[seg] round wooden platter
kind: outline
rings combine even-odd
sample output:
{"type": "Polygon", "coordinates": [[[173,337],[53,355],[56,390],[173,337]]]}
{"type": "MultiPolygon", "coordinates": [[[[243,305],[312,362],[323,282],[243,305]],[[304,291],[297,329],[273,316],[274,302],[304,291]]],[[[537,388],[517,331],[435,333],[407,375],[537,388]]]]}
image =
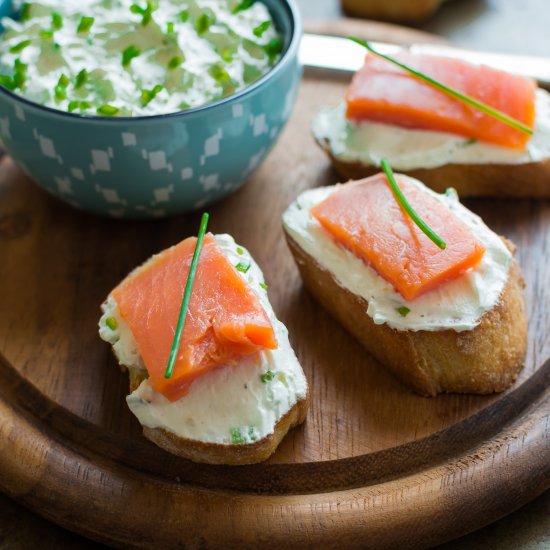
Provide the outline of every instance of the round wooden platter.
{"type": "MultiPolygon", "coordinates": [[[[487,200],[467,202],[491,227],[515,241],[525,278],[529,320],[529,341],[526,364],[516,384],[504,394],[488,396],[454,395],[424,398],[411,393],[385,372],[304,290],[282,235],[280,214],[301,190],[338,180],[309,134],[310,120],[320,105],[340,101],[346,83],[306,74],[292,120],[271,155],[243,189],[211,209],[211,231],[230,233],[251,251],[265,271],[274,308],[286,325],[311,387],[311,406],[306,424],[290,432],[268,463],[242,467],[217,467],[194,464],[163,452],[141,436],[140,427],[126,407],[127,377],[119,371],[108,346],[97,337],[98,307],[110,289],[134,267],[152,254],[197,231],[198,214],[155,222],[124,222],[97,218],[69,208],[37,189],[7,157],[0,164],[0,349],[4,357],[0,361],[0,488],[15,499],[61,525],[95,539],[123,547],[237,547],[245,545],[268,547],[325,547],[420,548],[446,541],[478,528],[510,512],[550,487],[550,363],[542,364],[550,354],[550,201],[487,200]]],[[[352,32],[371,38],[392,40],[425,39],[420,33],[377,23],[323,29],[352,32]]]]}

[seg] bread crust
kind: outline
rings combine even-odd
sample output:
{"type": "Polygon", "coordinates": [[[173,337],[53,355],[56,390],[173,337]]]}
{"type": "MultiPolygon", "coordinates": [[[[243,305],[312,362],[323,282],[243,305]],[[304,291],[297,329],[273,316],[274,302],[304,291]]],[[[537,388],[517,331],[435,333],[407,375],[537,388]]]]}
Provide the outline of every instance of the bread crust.
{"type": "MultiPolygon", "coordinates": [[[[399,169],[399,173],[404,173],[421,181],[429,187],[438,192],[444,192],[447,187],[454,187],[460,196],[467,197],[483,196],[504,197],[524,197],[545,198],[550,197],[550,158],[542,161],[516,164],[448,164],[433,168],[406,170],[399,169]]],[[[319,145],[329,157],[335,169],[343,176],[350,179],[361,179],[375,174],[380,171],[379,167],[358,162],[342,161],[333,155],[326,140],[316,140],[319,145]]]]}
{"type": "MultiPolygon", "coordinates": [[[[503,391],[512,384],[523,366],[527,340],[527,328],[523,290],[524,284],[517,261],[512,261],[507,282],[495,307],[484,314],[479,325],[474,330],[459,332],[452,330],[428,331],[399,331],[385,324],[377,325],[367,313],[368,301],[354,294],[340,284],[331,272],[320,266],[316,260],[302,249],[294,239],[285,231],[287,240],[306,287],[329,312],[383,365],[389,369],[406,385],[421,395],[434,396],[440,393],[465,393],[486,394],[503,391]]],[[[513,244],[505,240],[508,247],[513,251],[513,244]]]]}
{"type": "MultiPolygon", "coordinates": [[[[306,418],[309,405],[309,387],[305,398],[299,399],[293,406],[275,425],[274,432],[252,443],[240,444],[226,444],[206,442],[181,437],[163,428],[150,428],[143,425],[143,435],[158,446],[171,453],[186,459],[199,463],[233,465],[242,465],[263,462],[271,456],[290,429],[304,422],[306,418]]],[[[146,370],[129,368],[130,392],[134,391],[146,377],[146,370]]]]}

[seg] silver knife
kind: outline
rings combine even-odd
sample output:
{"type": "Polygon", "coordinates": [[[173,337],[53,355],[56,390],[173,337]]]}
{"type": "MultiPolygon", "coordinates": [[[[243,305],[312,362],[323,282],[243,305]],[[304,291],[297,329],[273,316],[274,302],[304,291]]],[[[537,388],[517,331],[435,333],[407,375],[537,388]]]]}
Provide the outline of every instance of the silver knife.
{"type": "MultiPolygon", "coordinates": [[[[512,73],[535,79],[541,87],[550,88],[550,58],[542,57],[512,55],[482,52],[435,44],[416,44],[400,45],[378,42],[370,42],[375,49],[387,55],[393,55],[404,48],[415,53],[419,53],[451,57],[461,59],[475,63],[488,65],[512,73]]],[[[306,33],[302,39],[299,55],[300,61],[306,68],[311,68],[335,71],[344,74],[349,74],[358,70],[363,64],[366,52],[364,48],[346,38],[306,33]]]]}

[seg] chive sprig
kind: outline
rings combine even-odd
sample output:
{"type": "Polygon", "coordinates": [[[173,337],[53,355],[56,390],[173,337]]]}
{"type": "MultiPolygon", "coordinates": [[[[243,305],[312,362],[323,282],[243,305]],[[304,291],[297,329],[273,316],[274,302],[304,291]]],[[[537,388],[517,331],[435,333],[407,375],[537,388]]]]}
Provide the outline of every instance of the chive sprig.
{"type": "Polygon", "coordinates": [[[172,375],[179,347],[187,313],[194,281],[196,274],[204,236],[206,232],[209,217],[209,213],[203,213],[201,219],[200,226],[188,276],[185,287],[175,333],[168,361],[164,376],[167,380],[172,375]]]}
{"type": "Polygon", "coordinates": [[[500,121],[512,127],[529,135],[533,135],[533,130],[529,126],[497,109],[494,108],[468,95],[458,91],[427,75],[397,60],[374,49],[368,42],[352,36],[348,36],[349,39],[365,48],[370,52],[390,62],[448,95],[455,98],[500,121]]]}
{"type": "Polygon", "coordinates": [[[443,239],[432,230],[420,217],[408,201],[397,183],[390,165],[386,159],[382,159],[380,165],[386,176],[395,197],[397,201],[411,218],[421,231],[442,250],[446,248],[446,244],[443,239]]]}

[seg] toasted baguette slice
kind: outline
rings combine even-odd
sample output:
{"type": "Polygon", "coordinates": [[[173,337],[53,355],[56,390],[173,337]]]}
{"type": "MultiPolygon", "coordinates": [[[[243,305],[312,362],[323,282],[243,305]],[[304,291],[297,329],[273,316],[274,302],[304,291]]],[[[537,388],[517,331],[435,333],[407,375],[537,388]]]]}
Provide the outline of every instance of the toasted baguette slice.
{"type": "MultiPolygon", "coordinates": [[[[503,391],[513,383],[522,367],[526,349],[527,333],[523,292],[524,283],[517,262],[512,260],[508,270],[507,279],[495,305],[483,314],[477,326],[470,330],[457,331],[453,329],[435,330],[406,330],[393,328],[386,323],[377,324],[367,312],[369,308],[369,300],[351,291],[324,265],[304,249],[293,235],[283,218],[287,241],[306,287],[314,296],[381,364],[389,369],[406,385],[421,395],[434,396],[444,392],[486,394],[503,391]]],[[[503,240],[510,252],[515,247],[508,241],[503,240]]],[[[316,239],[312,232],[311,239],[316,239]]]]}
{"type": "Polygon", "coordinates": [[[384,145],[361,145],[365,138],[358,138],[355,124],[347,125],[344,105],[324,108],[315,117],[312,129],[316,142],[327,155],[333,166],[344,178],[361,179],[379,172],[378,161],[385,157],[394,169],[418,179],[435,191],[442,192],[447,188],[454,187],[461,196],[530,197],[550,197],[550,95],[540,88],[537,92],[537,116],[535,132],[525,153],[472,141],[448,134],[411,130],[394,126],[363,122],[379,140],[398,140],[398,153],[384,145]],[[433,143],[426,145],[423,139],[428,136],[435,138],[433,143]],[[404,146],[408,139],[411,145],[410,151],[404,146]],[[354,143],[352,150],[348,148],[349,139],[354,143]],[[433,160],[440,155],[442,160],[433,160]]]}
{"type": "Polygon", "coordinates": [[[288,431],[305,420],[309,401],[307,381],[289,342],[286,327],[277,320],[268,300],[262,273],[247,251],[238,246],[229,235],[217,235],[217,244],[234,265],[245,261],[250,266],[245,273],[238,271],[257,295],[273,327],[278,344],[277,349],[260,351],[252,355],[240,357],[203,375],[192,382],[186,395],[172,402],[154,389],[130,329],[121,315],[114,297],[110,295],[102,306],[103,314],[99,324],[101,337],[112,344],[114,352],[123,370],[129,370],[130,394],[127,398],[128,406],[143,426],[144,436],[168,452],[196,462],[234,465],[256,463],[267,459],[275,450],[288,431]]]}
{"type": "Polygon", "coordinates": [[[345,12],[350,15],[358,16],[387,21],[407,23],[415,23],[423,21],[435,13],[444,0],[342,0],[342,6],[345,12]]]}

